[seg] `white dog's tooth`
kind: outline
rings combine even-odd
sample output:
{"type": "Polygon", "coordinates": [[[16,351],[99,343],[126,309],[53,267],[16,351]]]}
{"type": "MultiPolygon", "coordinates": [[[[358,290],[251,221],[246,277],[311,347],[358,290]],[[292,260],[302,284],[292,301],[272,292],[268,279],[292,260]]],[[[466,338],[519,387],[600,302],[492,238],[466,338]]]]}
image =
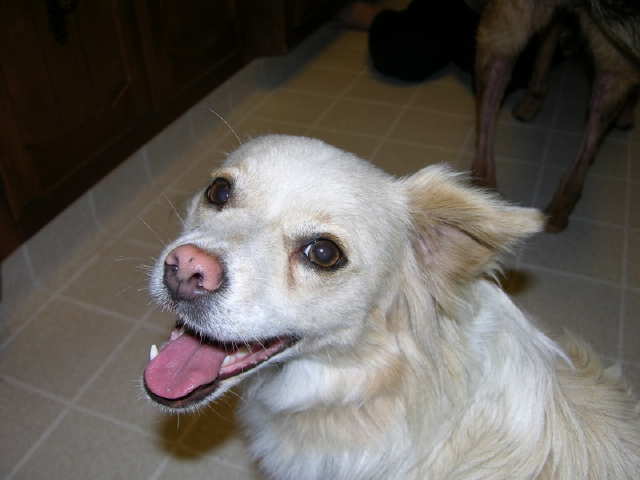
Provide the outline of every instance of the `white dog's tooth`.
{"type": "Polygon", "coordinates": [[[224,360],[222,364],[222,368],[223,367],[233,362],[234,360],[233,356],[231,355],[227,355],[224,360]]]}
{"type": "Polygon", "coordinates": [[[246,353],[239,351],[235,352],[235,353],[227,355],[224,360],[222,365],[223,367],[227,365],[231,364],[248,355],[246,353]]]}
{"type": "Polygon", "coordinates": [[[150,361],[154,359],[158,354],[158,349],[156,345],[152,343],[149,354],[150,361]]]}
{"type": "Polygon", "coordinates": [[[170,341],[172,341],[178,338],[184,334],[184,329],[183,327],[181,328],[172,330],[170,334],[170,341]]]}

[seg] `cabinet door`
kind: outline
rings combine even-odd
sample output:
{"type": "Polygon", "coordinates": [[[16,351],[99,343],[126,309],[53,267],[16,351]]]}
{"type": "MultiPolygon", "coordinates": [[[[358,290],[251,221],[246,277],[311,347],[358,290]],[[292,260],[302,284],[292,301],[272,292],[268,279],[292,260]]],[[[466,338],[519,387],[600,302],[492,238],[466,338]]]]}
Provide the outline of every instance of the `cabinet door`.
{"type": "MultiPolygon", "coordinates": [[[[3,132],[0,138],[0,169],[4,178],[5,191],[14,217],[19,220],[32,209],[46,207],[66,196],[57,210],[73,199],[67,192],[76,190],[79,170],[92,170],[91,159],[130,129],[151,108],[150,97],[144,81],[141,53],[135,46],[137,32],[133,5],[127,0],[76,1],[72,0],[4,0],[0,5],[0,120],[3,132]]],[[[106,174],[104,164],[95,168],[106,174]]]]}
{"type": "Polygon", "coordinates": [[[143,42],[155,108],[164,109],[169,104],[184,104],[185,98],[195,99],[203,94],[203,89],[210,90],[216,83],[220,83],[232,72],[238,68],[241,58],[242,41],[237,30],[235,0],[139,0],[137,9],[141,24],[143,42]]]}

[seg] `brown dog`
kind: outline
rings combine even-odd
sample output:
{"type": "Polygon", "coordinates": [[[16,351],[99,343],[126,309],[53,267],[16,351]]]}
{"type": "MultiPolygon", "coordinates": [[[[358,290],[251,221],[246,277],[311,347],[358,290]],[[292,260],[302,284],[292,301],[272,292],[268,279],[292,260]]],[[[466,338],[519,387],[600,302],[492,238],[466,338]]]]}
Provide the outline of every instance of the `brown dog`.
{"type": "Polygon", "coordinates": [[[543,38],[527,93],[514,113],[521,120],[530,120],[540,108],[546,91],[546,79],[560,31],[554,20],[559,11],[568,10],[577,15],[581,29],[588,41],[595,68],[595,75],[586,130],[579,154],[561,182],[545,212],[549,215],[546,231],[560,231],[567,227],[569,215],[580,197],[587,171],[607,130],[615,123],[621,127],[630,127],[633,122],[633,114],[640,84],[640,3],[634,0],[491,0],[485,9],[478,30],[478,47],[476,60],[477,102],[477,124],[476,153],[472,166],[472,173],[477,183],[496,188],[496,173],[493,148],[495,137],[497,114],[516,59],[534,34],[542,32],[543,38]]]}

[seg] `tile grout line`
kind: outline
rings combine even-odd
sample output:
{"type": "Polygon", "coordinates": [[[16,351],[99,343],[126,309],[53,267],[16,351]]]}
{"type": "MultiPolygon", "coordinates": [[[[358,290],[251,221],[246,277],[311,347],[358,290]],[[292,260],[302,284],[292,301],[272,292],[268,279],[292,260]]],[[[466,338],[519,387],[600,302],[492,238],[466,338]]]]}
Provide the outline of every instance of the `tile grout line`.
{"type": "MultiPolygon", "coordinates": [[[[119,422],[117,419],[88,408],[73,404],[77,399],[74,397],[83,395],[84,391],[78,393],[70,400],[57,394],[47,391],[29,383],[7,374],[0,374],[0,378],[15,386],[57,402],[62,405],[69,406],[84,411],[93,415],[98,414],[115,423],[119,422]]],[[[149,327],[148,320],[151,315],[156,311],[153,307],[147,310],[138,321],[136,326],[132,324],[132,328],[129,334],[121,341],[122,345],[132,336],[138,331],[149,327]]],[[[121,347],[118,343],[112,352],[113,354],[117,353],[115,350],[121,347]]],[[[92,376],[86,382],[93,382],[92,376]]],[[[108,355],[105,364],[109,362],[109,357],[108,355]]],[[[115,316],[118,318],[123,319],[122,316],[115,316]]],[[[112,317],[113,313],[108,312],[112,317]]],[[[97,375],[101,374],[103,372],[98,372],[97,375]]],[[[62,300],[68,300],[63,298],[62,300]]],[[[72,303],[76,303],[74,300],[72,303]]],[[[142,429],[140,432],[144,432],[142,429]]],[[[165,329],[160,330],[165,331],[165,329]]]]}
{"type": "Polygon", "coordinates": [[[378,138],[378,142],[371,154],[371,158],[376,158],[378,153],[382,147],[383,144],[389,139],[391,134],[404,116],[414,103],[420,91],[419,89],[415,89],[413,93],[410,95],[405,104],[401,105],[400,110],[396,118],[392,121],[384,134],[378,138]]]}
{"type": "MultiPolygon", "coordinates": [[[[191,424],[184,428],[184,430],[179,434],[175,440],[171,445],[176,448],[181,448],[190,452],[191,453],[199,453],[194,451],[194,450],[184,446],[182,442],[187,435],[192,432],[195,427],[196,421],[192,421],[191,424]]],[[[149,480],[157,480],[163,474],[167,467],[170,460],[168,455],[160,464],[157,468],[152,474],[149,478],[149,480]]]]}
{"type": "Polygon", "coordinates": [[[74,407],[79,399],[115,358],[117,353],[123,348],[126,342],[141,328],[140,325],[133,325],[130,330],[112,350],[100,366],[87,380],[78,390],[63,410],[42,434],[39,438],[17,463],[7,477],[7,480],[10,480],[28,462],[39,447],[51,434],[55,430],[74,407]]]}
{"type": "MultiPolygon", "coordinates": [[[[552,133],[573,134],[577,136],[581,136],[578,132],[574,132],[545,127],[514,124],[512,125],[525,129],[534,129],[546,133],[547,143],[551,142],[552,133]]],[[[285,121],[267,116],[258,115],[255,118],[276,123],[284,126],[288,125],[298,127],[305,127],[308,125],[292,121],[285,121]]],[[[436,148],[451,151],[452,149],[441,146],[425,144],[408,140],[394,138],[393,140],[403,144],[426,148],[436,148]]],[[[504,161],[520,163],[535,166],[540,166],[540,162],[534,162],[504,155],[496,156],[497,161],[504,161]]],[[[352,98],[345,94],[343,98],[353,101],[372,104],[380,106],[395,106],[395,104],[388,102],[381,102],[369,101],[358,98],[352,98]]],[[[446,112],[426,109],[409,105],[406,105],[408,109],[417,109],[461,118],[468,119],[470,115],[465,115],[453,114],[446,112]]],[[[612,180],[624,181],[625,177],[612,175],[608,175],[601,173],[590,173],[590,177],[612,180]]],[[[338,97],[331,95],[326,95],[304,90],[300,90],[282,89],[293,91],[297,93],[326,98],[336,99],[338,97]]],[[[380,138],[378,136],[360,132],[349,132],[351,135],[370,138],[380,138]]],[[[317,126],[313,127],[324,131],[340,133],[344,131],[324,126],[317,126]]],[[[554,108],[559,106],[559,99],[555,99],[554,108]]],[[[563,166],[551,167],[559,170],[563,170],[563,166]]],[[[614,139],[613,141],[617,143],[623,143],[622,140],[614,139]]],[[[473,153],[472,151],[466,150],[465,153],[473,153]]],[[[557,109],[554,115],[557,116],[557,109]]]]}
{"type": "MultiPolygon", "coordinates": [[[[250,473],[245,467],[236,464],[223,457],[215,455],[211,457],[213,462],[232,469],[242,473],[250,473]]],[[[167,456],[159,465],[156,470],[147,480],[158,480],[165,471],[171,458],[167,456]]],[[[172,445],[182,449],[190,454],[201,455],[202,452],[185,446],[181,444],[172,444],[172,445]]],[[[184,434],[181,434],[180,438],[182,438],[184,434]]],[[[187,431],[191,431],[190,427],[187,431]]]]}
{"type": "Polygon", "coordinates": [[[0,376],[2,380],[15,387],[20,388],[27,391],[38,395],[58,403],[62,406],[68,406],[70,401],[61,396],[47,391],[40,388],[29,383],[19,379],[11,375],[2,373],[0,376]]]}
{"type": "Polygon", "coordinates": [[[624,230],[625,228],[624,224],[619,224],[603,221],[582,216],[578,215],[572,215],[571,218],[573,220],[588,224],[592,226],[596,226],[618,230],[624,230]]]}
{"type": "Polygon", "coordinates": [[[155,249],[159,248],[158,247],[157,243],[153,243],[135,238],[129,238],[124,240],[125,244],[129,244],[132,246],[138,246],[144,248],[155,249]]]}
{"type": "MultiPolygon", "coordinates": [[[[54,430],[67,415],[72,411],[79,412],[117,426],[125,430],[142,436],[151,439],[157,438],[157,436],[136,425],[132,425],[109,415],[93,409],[76,404],[72,400],[68,400],[55,394],[48,392],[14,377],[6,374],[0,374],[0,379],[15,387],[56,402],[60,404],[62,408],[60,413],[45,431],[42,435],[49,436],[48,430],[54,430]],[[57,419],[64,413],[64,418],[57,419]]],[[[184,429],[176,440],[170,441],[168,445],[175,448],[180,447],[192,453],[200,453],[195,450],[180,444],[180,440],[195,428],[191,425],[184,429]]],[[[18,464],[5,480],[7,480],[17,473],[29,459],[25,459],[18,468],[18,464]]],[[[37,450],[40,444],[47,439],[43,438],[34,443],[34,447],[28,450],[37,450]]],[[[241,467],[230,462],[223,462],[225,465],[240,469],[241,467]]],[[[164,459],[168,462],[169,458],[164,459]]]]}
{"type": "MultiPolygon", "coordinates": [[[[456,159],[457,163],[462,163],[465,156],[470,155],[473,157],[475,153],[475,149],[469,145],[474,142],[475,138],[475,122],[474,122],[469,128],[466,135],[462,145],[458,152],[458,155],[456,159]]],[[[469,168],[465,170],[470,172],[470,164],[469,168]]],[[[497,157],[496,160],[497,163],[497,157]]]]}
{"type": "MultiPolygon", "coordinates": [[[[191,453],[200,453],[189,447],[184,445],[183,440],[195,429],[197,422],[193,421],[188,425],[186,426],[171,445],[176,448],[181,448],[191,453]]],[[[168,455],[160,464],[157,468],[149,478],[148,480],[157,480],[163,474],[167,467],[170,459],[168,455]]]]}
{"type": "Polygon", "coordinates": [[[34,267],[32,259],[27,247],[27,245],[25,242],[20,248],[26,267],[28,275],[31,280],[32,284],[32,290],[38,288],[42,288],[40,282],[37,278],[34,267]]]}
{"type": "Polygon", "coordinates": [[[14,466],[5,478],[5,480],[11,480],[20,470],[33,455],[44,441],[48,438],[51,433],[59,426],[70,411],[69,407],[65,407],[44,431],[40,436],[31,446],[18,462],[14,466]]]}
{"type": "MultiPolygon", "coordinates": [[[[63,409],[15,465],[5,480],[11,480],[29,460],[41,445],[60,424],[72,409],[82,411],[93,416],[98,417],[139,433],[147,433],[133,428],[120,421],[93,410],[77,405],[77,402],[86,391],[111,363],[116,355],[136,332],[142,328],[143,324],[152,313],[154,309],[149,309],[138,324],[133,324],[130,330],[118,344],[113,349],[102,364],[87,380],[70,401],[10,376],[4,374],[0,376],[14,385],[45,397],[59,402],[64,405],[63,409]]],[[[54,293],[47,302],[43,303],[42,309],[52,301],[60,298],[58,293],[54,293]]],[[[71,276],[68,283],[72,283],[84,270],[78,271],[76,276],[71,276]]],[[[64,284],[61,289],[67,288],[64,284]]]]}
{"type": "Polygon", "coordinates": [[[133,425],[106,414],[90,408],[75,404],[72,404],[68,407],[73,411],[85,414],[92,417],[100,419],[106,422],[122,428],[124,430],[152,439],[157,437],[153,434],[136,425],[133,425]]]}
{"type": "MultiPolygon", "coordinates": [[[[63,291],[71,284],[94,263],[95,263],[102,253],[102,250],[98,250],[98,252],[88,257],[79,263],[74,272],[66,281],[61,283],[59,287],[53,291],[47,299],[29,317],[14,333],[0,343],[0,352],[12,342],[15,337],[31,323],[33,319],[63,291]]],[[[29,251],[28,242],[22,246],[29,275],[34,279],[34,285],[36,289],[44,289],[42,285],[37,279],[29,251]]],[[[95,212],[92,211],[97,228],[95,233],[99,236],[103,235],[105,248],[113,243],[114,238],[107,235],[106,230],[102,229],[99,223],[95,217],[95,212]]],[[[146,160],[146,147],[141,147],[144,154],[144,165],[148,175],[150,172],[146,160]]]]}
{"type": "Polygon", "coordinates": [[[170,458],[169,456],[166,456],[160,463],[156,469],[148,478],[148,480],[158,480],[160,477],[165,471],[168,465],[170,458]]]}
{"type": "MultiPolygon", "coordinates": [[[[422,148],[435,149],[456,153],[461,150],[439,145],[434,145],[398,138],[390,137],[391,140],[400,144],[422,148]]],[[[496,162],[507,162],[539,167],[541,163],[527,160],[517,157],[501,154],[496,155],[496,162]]],[[[268,116],[256,115],[254,118],[282,126],[301,127],[307,127],[307,124],[305,124],[293,121],[276,119],[268,116]]],[[[607,180],[626,181],[626,177],[595,172],[591,172],[590,177],[607,180]]],[[[333,128],[326,126],[318,126],[313,129],[334,133],[343,133],[344,130],[333,128]]],[[[346,132],[352,135],[358,137],[375,139],[380,137],[368,133],[360,132],[346,132]]],[[[469,149],[468,141],[464,146],[463,154],[473,154],[473,150],[469,149]]],[[[563,170],[563,166],[550,166],[549,168],[563,170]]],[[[387,104],[384,106],[391,106],[391,104],[387,104]]],[[[552,129],[547,131],[553,133],[552,129]]],[[[539,130],[544,130],[540,127],[539,130]]]]}
{"type": "Polygon", "coordinates": [[[147,143],[141,147],[140,151],[142,156],[142,161],[147,181],[152,184],[154,176],[153,174],[150,163],[147,148],[147,143]]]}
{"type": "MultiPolygon", "coordinates": [[[[545,144],[539,171],[534,190],[532,201],[532,205],[536,205],[539,199],[542,188],[546,165],[551,149],[551,141],[555,132],[553,128],[556,124],[558,120],[560,109],[560,102],[561,96],[559,95],[554,98],[553,113],[551,120],[551,128],[547,129],[547,135],[545,139],[545,144]]],[[[559,90],[564,89],[567,79],[567,69],[565,68],[562,73],[559,83],[559,90]]]]}
{"type": "MultiPolygon", "coordinates": [[[[461,150],[440,145],[431,145],[409,140],[392,138],[387,135],[387,139],[399,144],[416,147],[418,148],[439,150],[445,152],[457,153],[461,150]]],[[[381,138],[379,135],[375,135],[368,133],[350,131],[346,132],[340,129],[323,126],[314,126],[312,130],[320,130],[321,132],[332,133],[347,133],[352,136],[375,140],[381,138]]],[[[283,126],[300,127],[308,127],[305,124],[291,121],[276,120],[270,117],[258,116],[254,118],[283,126]]],[[[522,163],[531,164],[531,162],[511,158],[503,161],[512,161],[518,163],[522,163]]],[[[463,154],[468,152],[464,151],[463,154]]]]}
{"type": "Polygon", "coordinates": [[[522,261],[520,266],[524,268],[535,270],[548,273],[555,274],[569,278],[585,281],[600,285],[618,289],[622,288],[621,285],[607,280],[600,279],[586,275],[576,273],[547,267],[529,263],[522,261]]]}
{"type": "MultiPolygon", "coordinates": [[[[397,106],[397,103],[368,99],[365,97],[354,97],[344,94],[334,95],[320,92],[316,90],[285,87],[281,87],[280,90],[298,94],[303,94],[321,98],[332,99],[343,97],[351,101],[380,106],[397,106]]],[[[553,127],[526,124],[521,122],[503,120],[498,123],[507,126],[519,128],[525,130],[545,130],[549,132],[580,137],[584,132],[580,131],[553,127]]],[[[438,113],[447,116],[462,119],[468,119],[474,116],[473,111],[468,114],[456,113],[432,108],[428,108],[417,105],[413,105],[409,108],[416,110],[433,113],[438,113]]],[[[609,141],[617,143],[624,143],[627,141],[618,137],[608,138],[609,141]]],[[[554,99],[554,108],[560,105],[560,97],[554,99]]],[[[356,74],[366,73],[366,70],[359,72],[352,72],[356,74]]],[[[557,115],[556,111],[553,116],[555,125],[555,118],[557,115]]]]}
{"type": "MultiPolygon", "coordinates": [[[[198,421],[192,421],[180,434],[172,445],[173,446],[181,449],[192,454],[200,454],[203,453],[189,446],[184,444],[184,440],[196,427],[198,421]]],[[[230,461],[218,455],[213,455],[213,460],[216,462],[228,467],[244,472],[246,472],[245,468],[230,461]]],[[[158,467],[156,471],[149,478],[149,480],[156,480],[165,470],[170,459],[167,457],[158,467]]]]}
{"type": "MultiPolygon", "coordinates": [[[[339,101],[346,98],[346,94],[350,89],[354,87],[358,80],[364,75],[365,71],[361,71],[354,74],[354,78],[352,80],[349,84],[345,86],[339,94],[335,96],[329,96],[332,100],[316,118],[314,121],[307,125],[307,127],[305,131],[305,135],[315,128],[319,127],[320,123],[333,109],[337,105],[339,101]]],[[[281,90],[287,90],[286,88],[281,90]]],[[[301,92],[304,93],[309,93],[307,92],[301,92]]]]}
{"type": "MultiPolygon", "coordinates": [[[[396,143],[404,145],[428,149],[434,149],[456,153],[461,150],[440,145],[434,145],[398,138],[390,137],[389,139],[396,143]]],[[[541,166],[541,162],[534,162],[520,158],[502,154],[496,156],[496,163],[504,162],[537,167],[541,166]]],[[[281,124],[285,126],[299,127],[304,125],[296,122],[276,120],[270,117],[258,116],[256,118],[266,121],[281,124]]],[[[626,181],[625,177],[616,176],[599,173],[590,173],[590,177],[601,179],[621,181],[626,181]]],[[[374,139],[379,137],[371,134],[359,132],[347,132],[354,136],[374,139]]],[[[314,127],[318,130],[334,133],[340,133],[344,132],[343,130],[326,127],[314,127]]],[[[474,151],[469,149],[467,144],[463,143],[464,149],[461,153],[463,157],[465,154],[473,155],[474,151]]],[[[562,170],[561,166],[555,167],[551,166],[550,168],[555,168],[562,170]]],[[[475,128],[475,124],[471,126],[472,133],[475,128]]]]}
{"type": "Polygon", "coordinates": [[[106,229],[99,219],[96,206],[94,193],[95,189],[95,185],[86,193],[88,201],[89,209],[92,218],[95,223],[95,229],[97,234],[99,234],[106,229]]]}
{"type": "Polygon", "coordinates": [[[77,411],[119,426],[128,431],[136,433],[153,438],[152,434],[137,426],[129,424],[109,415],[90,408],[75,404],[70,400],[64,398],[35,386],[31,384],[7,374],[0,374],[0,379],[15,387],[29,392],[49,400],[59,403],[63,410],[66,409],[77,411]]]}
{"type": "MultiPolygon", "coordinates": [[[[627,302],[628,272],[629,248],[631,217],[631,196],[632,194],[630,181],[626,182],[625,205],[624,236],[623,240],[621,275],[622,283],[622,287],[620,295],[620,309],[618,326],[619,330],[618,335],[618,361],[622,364],[625,356],[624,345],[624,337],[627,308],[627,302]]],[[[627,141],[627,175],[629,180],[631,177],[631,142],[627,141]]]]}
{"type": "Polygon", "coordinates": [[[151,321],[152,314],[158,313],[167,312],[154,304],[152,304],[149,309],[138,321],[141,326],[147,329],[152,330],[159,333],[167,334],[168,332],[166,326],[161,326],[156,324],[151,321]]]}
{"type": "Polygon", "coordinates": [[[58,288],[54,290],[46,300],[32,313],[28,317],[26,321],[4,340],[0,344],[0,352],[10,345],[16,337],[32,323],[39,314],[54,301],[58,299],[58,295],[70,285],[92,265],[97,261],[98,255],[93,255],[80,266],[77,269],[73,274],[68,277],[66,281],[62,282],[58,288]]]}
{"type": "Polygon", "coordinates": [[[65,294],[58,294],[57,299],[69,304],[73,305],[97,314],[111,317],[120,320],[125,321],[133,325],[141,321],[141,319],[132,317],[106,308],[98,305],[93,304],[65,294]]]}
{"type": "MultiPolygon", "coordinates": [[[[109,246],[111,246],[123,238],[129,228],[142,219],[151,209],[155,207],[155,202],[149,202],[143,209],[138,212],[136,216],[131,218],[127,221],[111,236],[104,242],[109,246]]],[[[165,193],[170,190],[170,186],[178,182],[195,168],[197,161],[195,160],[189,164],[188,168],[184,169],[180,175],[172,180],[169,184],[163,185],[160,189],[160,193],[165,193]]],[[[163,175],[153,175],[150,168],[146,168],[149,182],[153,183],[161,178],[163,175]]],[[[228,132],[222,136],[221,135],[220,142],[228,136],[228,132]]],[[[147,165],[147,156],[145,152],[145,165],[147,165]]],[[[162,244],[165,242],[160,239],[162,244]]],[[[154,246],[155,249],[158,246],[154,246]]]]}
{"type": "MultiPolygon", "coordinates": [[[[270,98],[275,94],[276,90],[275,89],[265,94],[253,105],[245,110],[235,123],[238,125],[245,121],[251,115],[257,110],[270,98]]],[[[223,116],[219,114],[223,118],[219,118],[222,123],[226,132],[223,138],[220,139],[219,142],[233,134],[234,136],[239,137],[242,142],[242,138],[234,128],[234,125],[223,116]]],[[[172,182],[167,186],[171,187],[180,181],[189,172],[185,172],[179,177],[172,182]]],[[[229,115],[234,111],[233,103],[231,98],[232,92],[229,93],[230,99],[230,110],[229,115]]],[[[258,91],[258,88],[254,89],[258,91]]]]}

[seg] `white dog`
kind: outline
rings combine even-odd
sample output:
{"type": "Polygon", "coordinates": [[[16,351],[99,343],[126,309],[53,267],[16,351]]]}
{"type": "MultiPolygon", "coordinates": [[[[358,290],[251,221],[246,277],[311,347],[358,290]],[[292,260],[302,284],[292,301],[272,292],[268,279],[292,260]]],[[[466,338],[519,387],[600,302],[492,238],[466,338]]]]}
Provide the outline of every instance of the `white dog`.
{"type": "Polygon", "coordinates": [[[173,411],[195,410],[243,381],[241,419],[245,425],[251,451],[269,477],[277,480],[530,479],[640,479],[640,418],[634,402],[613,373],[603,370],[591,350],[574,340],[561,347],[538,330],[490,278],[498,256],[520,241],[541,229],[543,219],[537,210],[513,207],[483,191],[469,187],[458,175],[441,166],[428,167],[403,180],[394,178],[357,157],[314,139],[269,135],[243,144],[212,177],[211,185],[192,200],[182,235],[164,251],[152,274],[151,292],[162,305],[178,313],[179,325],[159,353],[154,345],[144,379],[149,397],[173,411]]]}

